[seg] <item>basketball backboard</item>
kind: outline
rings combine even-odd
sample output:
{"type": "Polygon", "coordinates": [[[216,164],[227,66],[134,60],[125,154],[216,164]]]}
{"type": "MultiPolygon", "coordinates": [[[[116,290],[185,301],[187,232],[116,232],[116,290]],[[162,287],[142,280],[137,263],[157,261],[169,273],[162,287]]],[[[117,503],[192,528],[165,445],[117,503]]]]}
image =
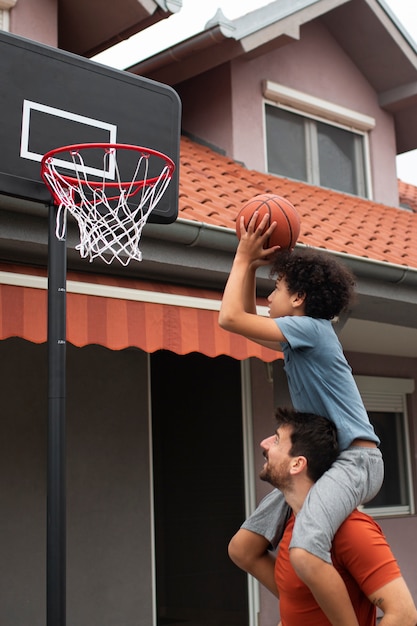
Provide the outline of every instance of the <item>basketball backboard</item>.
{"type": "Polygon", "coordinates": [[[181,107],[179,97],[171,87],[130,73],[112,69],[81,57],[0,31],[0,79],[2,87],[0,91],[0,194],[46,204],[51,203],[51,196],[41,178],[41,159],[46,152],[57,147],[79,143],[119,143],[139,145],[164,153],[174,161],[176,168],[173,178],[164,196],[149,218],[151,222],[170,223],[176,219],[178,211],[178,182],[180,121],[181,107]]]}

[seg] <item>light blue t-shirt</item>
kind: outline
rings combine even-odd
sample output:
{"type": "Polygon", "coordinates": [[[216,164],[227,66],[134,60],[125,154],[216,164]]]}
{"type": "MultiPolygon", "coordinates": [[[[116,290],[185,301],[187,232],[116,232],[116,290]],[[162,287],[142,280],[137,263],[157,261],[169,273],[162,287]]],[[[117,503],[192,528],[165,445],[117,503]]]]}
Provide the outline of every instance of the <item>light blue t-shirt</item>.
{"type": "Polygon", "coordinates": [[[286,341],[282,343],[284,358],[284,368],[287,376],[292,403],[296,411],[313,413],[327,417],[333,421],[337,427],[339,443],[341,450],[347,449],[354,439],[364,439],[380,443],[368,416],[353,376],[351,368],[344,355],[341,345],[333,328],[331,321],[303,316],[285,316],[275,320],[286,341]]]}

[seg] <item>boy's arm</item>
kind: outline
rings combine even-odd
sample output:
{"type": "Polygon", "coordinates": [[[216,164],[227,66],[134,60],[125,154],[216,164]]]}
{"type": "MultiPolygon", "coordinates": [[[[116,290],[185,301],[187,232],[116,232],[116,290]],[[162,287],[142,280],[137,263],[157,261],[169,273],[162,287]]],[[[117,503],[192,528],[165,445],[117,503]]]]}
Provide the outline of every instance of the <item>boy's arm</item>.
{"type": "MultiPolygon", "coordinates": [[[[253,264],[248,270],[245,281],[243,299],[244,297],[244,308],[247,313],[251,313],[257,316],[256,299],[256,268],[253,264]]],[[[273,341],[265,341],[259,340],[253,337],[246,337],[249,339],[265,347],[275,350],[281,350],[280,343],[275,340],[273,341]]]]}
{"type": "Polygon", "coordinates": [[[274,252],[276,248],[263,249],[263,245],[275,227],[275,223],[264,231],[268,219],[266,215],[255,230],[253,224],[256,220],[256,215],[245,231],[242,219],[241,236],[232,267],[224,292],[219,317],[219,325],[224,329],[241,335],[256,342],[271,348],[280,350],[280,342],[285,340],[274,320],[256,314],[256,299],[255,295],[256,267],[268,264],[268,257],[274,252]]]}
{"type": "Polygon", "coordinates": [[[417,610],[410,592],[403,578],[401,577],[390,582],[368,596],[372,603],[383,611],[384,615],[379,623],[379,626],[417,626],[417,610]]]}
{"type": "Polygon", "coordinates": [[[257,268],[255,264],[249,266],[245,276],[242,292],[243,298],[243,305],[245,312],[253,314],[257,314],[256,303],[256,270],[257,268]]]}

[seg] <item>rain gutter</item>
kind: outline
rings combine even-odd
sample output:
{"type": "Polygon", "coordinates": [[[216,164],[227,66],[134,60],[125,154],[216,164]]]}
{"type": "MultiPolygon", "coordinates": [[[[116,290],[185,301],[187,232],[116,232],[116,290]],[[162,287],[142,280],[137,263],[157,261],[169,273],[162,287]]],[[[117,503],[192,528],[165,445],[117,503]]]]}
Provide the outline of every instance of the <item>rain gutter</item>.
{"type": "MultiPolygon", "coordinates": [[[[232,229],[179,218],[172,225],[147,224],[143,237],[167,241],[187,247],[210,249],[212,252],[219,251],[229,253],[232,259],[236,250],[237,243],[236,232],[232,229]]],[[[344,261],[350,268],[357,278],[365,278],[396,285],[417,287],[417,268],[375,260],[350,254],[327,250],[328,253],[344,261]]],[[[307,247],[302,244],[296,244],[300,247],[307,247]]]]}
{"type": "Polygon", "coordinates": [[[223,41],[230,36],[227,32],[223,25],[216,25],[216,26],[200,33],[164,50],[153,56],[127,68],[126,71],[136,74],[149,75],[154,71],[168,66],[173,62],[177,63],[197,53],[210,47],[215,43],[223,41]]]}

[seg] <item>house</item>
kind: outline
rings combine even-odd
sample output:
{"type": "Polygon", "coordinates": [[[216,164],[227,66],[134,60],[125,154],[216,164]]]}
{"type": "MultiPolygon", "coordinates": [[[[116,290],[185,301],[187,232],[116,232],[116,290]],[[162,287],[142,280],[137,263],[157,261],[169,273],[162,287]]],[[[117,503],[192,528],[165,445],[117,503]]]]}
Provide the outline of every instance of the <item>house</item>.
{"type": "MultiPolygon", "coordinates": [[[[388,478],[376,500],[368,506],[388,536],[413,594],[417,598],[414,543],[416,482],[417,271],[415,191],[397,182],[395,155],[417,147],[416,106],[417,51],[381,0],[301,0],[293,3],[279,1],[230,22],[219,12],[201,33],[127,70],[172,86],[180,96],[183,106],[178,220],[171,224],[148,224],[142,239],[143,262],[122,267],[85,263],[75,249],[78,234],[69,224],[67,305],[67,623],[92,624],[177,624],[243,626],[278,622],[276,602],[227,560],[226,542],[267,488],[256,480],[261,461],[257,443],[273,428],[273,406],[289,402],[281,356],[220,331],[215,320],[236,245],[235,216],[243,203],[258,192],[273,191],[291,199],[303,219],[299,244],[326,248],[353,268],[358,280],[358,303],[337,329],[370,414],[382,440],[388,478]]],[[[2,441],[8,442],[2,455],[3,533],[2,624],[40,624],[45,622],[46,436],[47,389],[46,306],[47,215],[2,198],[0,238],[1,262],[1,378],[3,385],[2,441]]],[[[51,28],[32,33],[29,4],[18,0],[8,18],[13,32],[89,56],[147,18],[141,16],[107,31],[107,18],[90,48],[85,33],[57,28],[45,5],[51,28]]],[[[259,307],[272,286],[266,269],[258,279],[259,307]]],[[[66,28],[91,28],[91,15],[80,21],[67,16],[66,28]]],[[[74,3],[58,2],[58,16],[70,11],[74,3]]],[[[163,2],[153,2],[153,16],[163,2]]]]}

